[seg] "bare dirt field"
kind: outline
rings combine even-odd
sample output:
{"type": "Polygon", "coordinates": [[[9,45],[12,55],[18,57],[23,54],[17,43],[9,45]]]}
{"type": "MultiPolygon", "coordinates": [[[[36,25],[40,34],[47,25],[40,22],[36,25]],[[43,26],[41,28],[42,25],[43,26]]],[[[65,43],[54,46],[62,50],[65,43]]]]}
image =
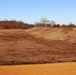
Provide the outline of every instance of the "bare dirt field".
{"type": "Polygon", "coordinates": [[[36,64],[49,63],[66,62],[76,62],[76,28],[51,28],[53,29],[49,28],[30,28],[32,29],[22,30],[18,30],[20,29],[14,30],[16,29],[6,30],[0,30],[0,65],[11,65],[28,64],[36,64]]]}

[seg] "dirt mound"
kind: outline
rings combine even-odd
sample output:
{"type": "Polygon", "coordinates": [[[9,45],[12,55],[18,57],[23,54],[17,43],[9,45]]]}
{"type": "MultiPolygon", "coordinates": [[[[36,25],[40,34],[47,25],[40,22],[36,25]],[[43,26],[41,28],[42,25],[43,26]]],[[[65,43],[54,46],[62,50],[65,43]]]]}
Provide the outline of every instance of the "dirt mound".
{"type": "Polygon", "coordinates": [[[1,33],[0,38],[0,65],[12,65],[27,64],[37,64],[50,63],[65,62],[75,62],[76,60],[76,42],[73,42],[67,41],[63,38],[64,39],[58,39],[62,37],[63,37],[63,34],[69,35],[71,35],[71,37],[75,37],[72,35],[76,35],[73,32],[76,30],[74,29],[68,29],[66,34],[66,32],[63,32],[66,30],[62,29],[57,28],[59,29],[54,28],[56,29],[44,28],[31,28],[31,29],[26,31],[24,30],[0,30],[0,35],[1,33]],[[57,36],[58,38],[55,37],[57,36]],[[60,33],[64,33],[62,34],[60,33]],[[61,37],[59,37],[60,35],[61,37]],[[58,33],[60,34],[57,34],[58,33]],[[47,35],[49,36],[46,36],[47,35]]]}
{"type": "Polygon", "coordinates": [[[48,39],[51,40],[63,40],[72,42],[76,42],[76,34],[75,36],[76,32],[76,28],[51,28],[39,27],[35,27],[37,28],[32,28],[25,31],[30,32],[28,33],[32,34],[39,38],[39,37],[42,38],[48,39]]]}

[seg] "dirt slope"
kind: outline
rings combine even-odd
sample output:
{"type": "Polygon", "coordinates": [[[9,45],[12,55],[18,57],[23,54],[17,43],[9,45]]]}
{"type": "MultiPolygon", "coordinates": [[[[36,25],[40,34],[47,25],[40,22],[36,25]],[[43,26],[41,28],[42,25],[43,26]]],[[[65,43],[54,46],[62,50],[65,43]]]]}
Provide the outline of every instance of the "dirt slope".
{"type": "Polygon", "coordinates": [[[51,28],[39,27],[35,27],[37,28],[33,28],[26,30],[26,31],[36,36],[36,37],[40,37],[51,40],[63,40],[72,42],[76,42],[76,34],[75,36],[76,32],[76,28],[51,28]]]}
{"type": "Polygon", "coordinates": [[[76,29],[75,28],[73,29],[61,29],[55,28],[57,29],[53,28],[55,29],[45,28],[31,28],[33,29],[23,30],[0,30],[0,65],[9,65],[14,64],[12,65],[17,64],[37,64],[46,63],[67,62],[75,62],[76,60],[76,42],[73,40],[76,40],[76,38],[74,37],[76,37],[75,33],[76,29]],[[67,37],[67,35],[71,36],[71,38],[67,40],[65,39],[67,38],[60,39],[59,38],[63,38],[61,37],[65,36],[67,37]],[[53,35],[54,38],[53,39],[51,35],[53,35]],[[66,31],[67,31],[67,33],[63,33],[66,31]],[[58,40],[57,38],[56,40],[56,35],[58,38],[58,40]],[[54,36],[53,34],[54,32],[54,36]],[[58,33],[60,34],[57,34],[58,33]],[[49,36],[46,36],[47,35],[49,36]],[[73,42],[70,42],[71,41],[73,42]]]}

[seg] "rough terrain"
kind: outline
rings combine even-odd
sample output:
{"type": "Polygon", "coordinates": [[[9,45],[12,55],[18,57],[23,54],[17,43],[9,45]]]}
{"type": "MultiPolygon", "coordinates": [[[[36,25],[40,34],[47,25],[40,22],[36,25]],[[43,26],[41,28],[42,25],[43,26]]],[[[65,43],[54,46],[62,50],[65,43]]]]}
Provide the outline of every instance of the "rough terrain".
{"type": "Polygon", "coordinates": [[[49,63],[66,62],[76,62],[76,28],[51,28],[53,29],[49,28],[33,28],[25,30],[16,29],[18,30],[13,29],[9,30],[0,30],[0,65],[10,65],[27,64],[36,64],[49,63]]]}

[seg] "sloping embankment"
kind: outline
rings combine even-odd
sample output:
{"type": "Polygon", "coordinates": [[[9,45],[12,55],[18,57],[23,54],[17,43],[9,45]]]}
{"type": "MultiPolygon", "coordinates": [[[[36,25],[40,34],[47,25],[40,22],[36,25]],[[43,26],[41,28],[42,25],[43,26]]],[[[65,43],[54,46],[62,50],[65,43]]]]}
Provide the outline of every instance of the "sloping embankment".
{"type": "Polygon", "coordinates": [[[62,41],[66,40],[64,41],[76,42],[76,34],[75,36],[76,32],[76,28],[53,28],[39,27],[34,27],[36,28],[32,28],[25,31],[30,32],[28,33],[32,34],[39,38],[39,37],[42,38],[52,40],[64,40],[62,41]]]}
{"type": "Polygon", "coordinates": [[[76,38],[72,38],[76,36],[75,33],[76,33],[75,31],[76,29],[74,28],[68,28],[70,29],[66,28],[67,29],[59,28],[51,28],[53,29],[49,28],[30,28],[32,29],[24,30],[0,30],[0,65],[14,65],[18,64],[16,65],[20,64],[18,65],[23,64],[36,64],[51,63],[66,62],[76,62],[76,42],[74,41],[72,42],[71,43],[69,38],[66,42],[65,38],[63,38],[63,40],[58,39],[56,40],[55,41],[56,36],[53,38],[51,37],[55,35],[59,35],[58,36],[56,37],[61,38],[64,36],[62,35],[64,34],[65,37],[68,33],[69,36],[71,36],[71,40],[75,40],[76,38]],[[36,37],[32,34],[36,33],[36,37]],[[50,40],[47,40],[48,37],[50,40]],[[63,34],[62,34],[60,33],[64,32],[63,34]],[[66,30],[68,32],[65,32],[66,30]],[[60,34],[61,37],[59,37],[60,34]],[[45,39],[42,38],[45,37],[45,39]],[[74,33],[72,34],[69,33],[74,33]],[[30,35],[31,33],[32,35],[30,35]],[[41,33],[41,37],[40,35],[41,33]],[[50,36],[51,38],[49,38],[50,36]],[[55,30],[57,31],[54,31],[55,30]],[[59,31],[59,34],[58,33],[59,31]],[[54,35],[53,34],[54,32],[54,35]],[[49,36],[46,36],[47,35],[49,36]]]}

